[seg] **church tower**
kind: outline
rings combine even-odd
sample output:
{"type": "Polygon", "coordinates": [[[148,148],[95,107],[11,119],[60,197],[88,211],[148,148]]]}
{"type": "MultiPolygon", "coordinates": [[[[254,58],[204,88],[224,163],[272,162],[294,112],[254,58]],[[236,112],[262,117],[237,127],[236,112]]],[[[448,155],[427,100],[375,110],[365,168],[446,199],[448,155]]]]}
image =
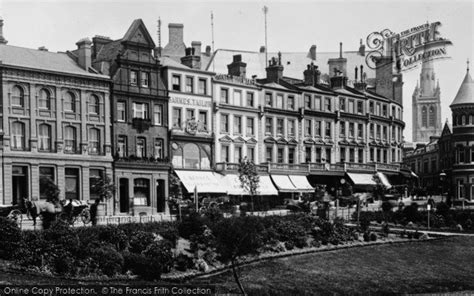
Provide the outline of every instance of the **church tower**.
{"type": "Polygon", "coordinates": [[[439,81],[436,80],[433,63],[433,61],[423,61],[419,82],[419,86],[418,81],[412,97],[412,114],[413,133],[412,137],[413,142],[428,142],[430,137],[440,135],[442,131],[441,110],[439,81]]]}

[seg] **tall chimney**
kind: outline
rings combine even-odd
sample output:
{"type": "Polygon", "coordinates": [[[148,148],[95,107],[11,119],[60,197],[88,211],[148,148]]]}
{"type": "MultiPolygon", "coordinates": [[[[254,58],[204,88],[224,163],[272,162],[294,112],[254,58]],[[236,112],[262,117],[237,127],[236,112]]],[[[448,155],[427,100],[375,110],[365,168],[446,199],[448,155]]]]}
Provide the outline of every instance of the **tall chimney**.
{"type": "Polygon", "coordinates": [[[79,40],[76,44],[78,47],[77,53],[78,57],[78,62],[79,66],[88,71],[91,66],[91,46],[92,42],[89,38],[86,38],[79,40]]]}
{"type": "Polygon", "coordinates": [[[316,66],[312,63],[309,65],[307,65],[307,69],[303,72],[305,84],[308,85],[314,86],[320,83],[320,71],[318,70],[318,66],[316,66]]]}
{"type": "Polygon", "coordinates": [[[192,41],[191,44],[191,46],[194,50],[194,55],[199,56],[201,56],[201,42],[199,41],[192,41]]]}
{"type": "Polygon", "coordinates": [[[356,66],[355,71],[356,71],[356,75],[355,79],[356,81],[354,84],[354,88],[356,88],[358,90],[365,91],[367,87],[367,83],[365,81],[364,77],[365,73],[363,71],[363,65],[360,65],[360,81],[357,81],[357,72],[358,68],[356,66]]]}
{"type": "Polygon", "coordinates": [[[339,58],[333,58],[328,60],[329,70],[328,72],[331,78],[332,77],[337,76],[336,73],[342,73],[337,75],[347,76],[346,66],[347,64],[347,59],[342,57],[342,42],[340,42],[339,54],[339,58]]]}
{"type": "Polygon", "coordinates": [[[279,51],[277,60],[274,56],[269,62],[269,66],[266,68],[266,72],[267,80],[270,82],[274,82],[278,83],[279,81],[283,76],[283,72],[284,68],[281,64],[281,54],[279,51]]]}
{"type": "Polygon", "coordinates": [[[316,45],[312,45],[310,48],[309,54],[309,58],[314,61],[316,60],[316,55],[317,49],[316,45]]]}
{"type": "Polygon", "coordinates": [[[104,45],[112,41],[109,37],[96,35],[92,39],[93,44],[92,51],[92,59],[96,59],[98,54],[104,45]]]}
{"type": "Polygon", "coordinates": [[[239,53],[239,55],[234,55],[233,58],[233,62],[227,66],[228,68],[228,74],[232,76],[237,76],[244,77],[245,79],[246,73],[246,63],[242,62],[242,57],[239,53]]]}
{"type": "Polygon", "coordinates": [[[6,44],[9,42],[4,38],[3,33],[3,26],[4,20],[0,18],[0,44],[6,44]]]}
{"type": "Polygon", "coordinates": [[[265,46],[261,46],[259,52],[261,53],[265,53],[266,51],[266,50],[265,46]]]}
{"type": "Polygon", "coordinates": [[[355,80],[354,78],[355,82],[357,82],[358,78],[358,69],[359,68],[355,67],[355,80]]]}
{"type": "Polygon", "coordinates": [[[162,54],[167,56],[171,56],[179,59],[185,55],[186,46],[184,43],[184,25],[176,23],[169,23],[168,27],[169,29],[169,41],[167,45],[162,49],[162,54]]]}
{"type": "Polygon", "coordinates": [[[186,66],[193,69],[200,69],[201,67],[201,56],[195,54],[195,48],[191,48],[193,47],[189,48],[186,48],[185,53],[186,54],[185,56],[181,58],[181,63],[186,66]]]}
{"type": "Polygon", "coordinates": [[[359,55],[364,56],[365,56],[365,43],[364,45],[362,39],[360,39],[359,53],[359,55]]]}

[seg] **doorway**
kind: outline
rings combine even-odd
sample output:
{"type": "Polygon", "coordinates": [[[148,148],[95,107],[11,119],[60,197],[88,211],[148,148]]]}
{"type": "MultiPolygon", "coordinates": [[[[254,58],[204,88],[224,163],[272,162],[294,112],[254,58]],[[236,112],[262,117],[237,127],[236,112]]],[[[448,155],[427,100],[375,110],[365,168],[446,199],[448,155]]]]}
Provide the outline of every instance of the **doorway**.
{"type": "Polygon", "coordinates": [[[163,180],[157,180],[156,183],[156,195],[157,201],[156,199],[157,208],[157,212],[165,212],[166,209],[164,208],[166,207],[165,202],[166,197],[165,196],[165,181],[163,180]]]}
{"type": "Polygon", "coordinates": [[[130,205],[129,204],[129,182],[127,178],[120,178],[119,181],[119,192],[120,208],[120,212],[123,213],[128,213],[130,205]]]}
{"type": "Polygon", "coordinates": [[[12,169],[12,204],[17,204],[22,201],[22,197],[28,198],[28,187],[29,189],[28,180],[28,168],[25,166],[13,166],[12,169]]]}

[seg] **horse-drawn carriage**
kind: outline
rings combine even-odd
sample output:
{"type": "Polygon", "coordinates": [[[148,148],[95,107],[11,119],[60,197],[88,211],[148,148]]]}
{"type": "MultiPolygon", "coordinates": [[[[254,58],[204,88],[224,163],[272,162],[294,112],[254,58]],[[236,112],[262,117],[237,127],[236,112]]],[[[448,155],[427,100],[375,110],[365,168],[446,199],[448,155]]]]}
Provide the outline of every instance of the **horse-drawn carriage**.
{"type": "Polygon", "coordinates": [[[42,219],[46,216],[50,219],[62,221],[72,225],[79,219],[85,224],[91,223],[91,216],[87,202],[79,200],[72,199],[57,201],[56,202],[43,200],[35,201],[30,201],[25,199],[24,203],[25,205],[28,218],[33,219],[33,225],[36,225],[36,218],[39,217],[42,219]]]}

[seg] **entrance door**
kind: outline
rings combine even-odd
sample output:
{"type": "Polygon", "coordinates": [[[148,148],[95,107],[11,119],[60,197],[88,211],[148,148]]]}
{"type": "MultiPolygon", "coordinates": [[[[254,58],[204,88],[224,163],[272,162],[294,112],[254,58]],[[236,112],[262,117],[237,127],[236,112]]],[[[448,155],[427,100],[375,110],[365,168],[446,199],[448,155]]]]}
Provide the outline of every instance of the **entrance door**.
{"type": "Polygon", "coordinates": [[[27,167],[25,166],[13,166],[12,169],[12,204],[17,204],[22,201],[22,197],[28,198],[28,180],[27,167]]]}
{"type": "Polygon", "coordinates": [[[120,208],[120,212],[123,213],[128,213],[129,211],[129,180],[126,178],[120,178],[119,183],[119,192],[120,208]]]}
{"type": "Polygon", "coordinates": [[[156,185],[156,194],[157,202],[156,200],[157,208],[157,212],[165,212],[165,184],[164,180],[157,180],[156,185]]]}

